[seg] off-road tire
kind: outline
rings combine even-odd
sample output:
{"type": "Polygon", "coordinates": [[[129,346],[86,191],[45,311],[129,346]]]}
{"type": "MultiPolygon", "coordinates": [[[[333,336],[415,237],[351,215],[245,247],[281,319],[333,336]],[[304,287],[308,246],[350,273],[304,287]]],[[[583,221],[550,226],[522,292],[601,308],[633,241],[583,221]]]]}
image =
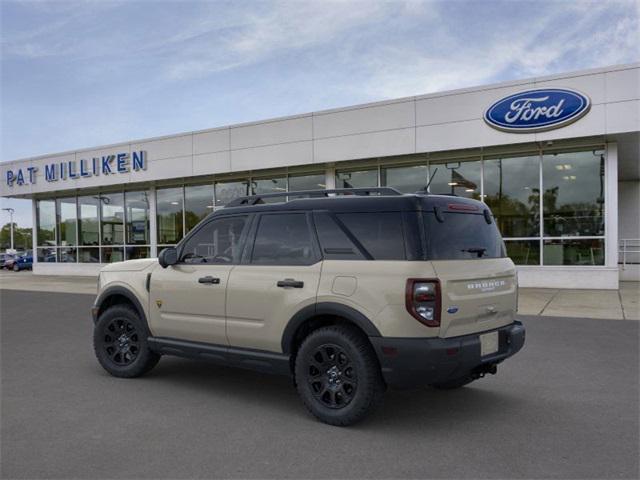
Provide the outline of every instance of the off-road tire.
{"type": "Polygon", "coordinates": [[[304,339],[296,355],[295,368],[295,378],[297,391],[309,412],[324,423],[337,426],[346,426],[354,424],[373,412],[381,403],[385,387],[376,355],[366,336],[356,328],[348,325],[332,325],[315,330],[304,339]]]}
{"type": "Polygon", "coordinates": [[[150,350],[148,343],[149,332],[145,323],[131,306],[121,304],[112,306],[105,310],[100,316],[94,327],[94,334],[93,341],[95,354],[102,367],[113,376],[123,378],[131,378],[140,376],[150,371],[158,362],[161,356],[150,350]]]}
{"type": "Polygon", "coordinates": [[[470,376],[466,376],[464,377],[458,378],[430,385],[434,388],[442,390],[451,390],[460,388],[476,380],[470,376]]]}

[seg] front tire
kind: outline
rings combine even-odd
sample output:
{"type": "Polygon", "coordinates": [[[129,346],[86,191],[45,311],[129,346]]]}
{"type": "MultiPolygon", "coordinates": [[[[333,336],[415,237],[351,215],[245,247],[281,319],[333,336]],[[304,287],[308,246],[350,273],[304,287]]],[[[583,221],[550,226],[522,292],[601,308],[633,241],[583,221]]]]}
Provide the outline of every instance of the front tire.
{"type": "Polygon", "coordinates": [[[140,376],[151,370],[159,361],[160,355],[150,350],[147,340],[149,333],[146,325],[135,310],[127,305],[115,305],[102,312],[94,328],[94,352],[100,364],[107,372],[116,377],[131,378],[140,376]]]}
{"type": "Polygon", "coordinates": [[[381,402],[384,391],[384,384],[376,356],[366,337],[356,328],[349,326],[327,326],[314,331],[305,338],[296,356],[295,369],[295,377],[297,390],[305,406],[316,418],[325,423],[337,426],[346,426],[354,424],[373,412],[381,402]]]}
{"type": "Polygon", "coordinates": [[[13,271],[15,272],[19,272],[20,270],[19,266],[16,264],[14,264],[13,267],[13,271]]]}

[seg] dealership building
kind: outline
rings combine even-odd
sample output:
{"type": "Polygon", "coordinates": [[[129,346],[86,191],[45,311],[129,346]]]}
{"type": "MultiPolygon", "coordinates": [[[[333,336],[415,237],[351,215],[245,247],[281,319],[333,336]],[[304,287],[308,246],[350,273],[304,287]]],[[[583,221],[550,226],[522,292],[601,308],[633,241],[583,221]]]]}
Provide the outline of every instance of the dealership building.
{"type": "Polygon", "coordinates": [[[640,64],[616,66],[430,94],[248,123],[53,154],[2,163],[0,196],[33,200],[34,273],[39,274],[96,275],[101,265],[127,259],[153,257],[165,246],[174,245],[207,214],[223,207],[233,199],[250,194],[332,188],[389,186],[408,193],[428,188],[429,192],[481,199],[491,207],[504,238],[508,254],[517,265],[521,286],[616,289],[620,280],[640,280],[640,68],[640,64]]]}

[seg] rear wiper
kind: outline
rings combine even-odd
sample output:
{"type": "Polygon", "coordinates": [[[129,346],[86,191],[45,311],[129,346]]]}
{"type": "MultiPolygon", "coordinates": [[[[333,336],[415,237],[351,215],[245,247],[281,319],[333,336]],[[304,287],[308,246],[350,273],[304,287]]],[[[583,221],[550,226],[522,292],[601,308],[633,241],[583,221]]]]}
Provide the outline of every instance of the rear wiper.
{"type": "Polygon", "coordinates": [[[462,252],[475,253],[477,254],[478,258],[482,257],[485,253],[487,249],[486,248],[478,247],[472,247],[470,248],[461,250],[462,252]]]}

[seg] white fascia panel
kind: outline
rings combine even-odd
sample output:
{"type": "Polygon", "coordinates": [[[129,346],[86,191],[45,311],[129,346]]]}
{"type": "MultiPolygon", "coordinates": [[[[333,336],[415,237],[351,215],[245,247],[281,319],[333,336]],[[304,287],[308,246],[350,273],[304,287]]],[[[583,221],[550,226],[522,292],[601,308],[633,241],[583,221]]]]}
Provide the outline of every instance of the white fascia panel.
{"type": "Polygon", "coordinates": [[[415,128],[407,128],[406,129],[386,131],[321,139],[315,141],[314,158],[315,163],[388,156],[415,153],[415,128]]]}
{"type": "Polygon", "coordinates": [[[415,126],[415,104],[413,99],[398,103],[393,103],[377,106],[351,109],[337,112],[322,114],[315,114],[313,118],[314,139],[319,139],[372,132],[403,129],[415,126]]]}

